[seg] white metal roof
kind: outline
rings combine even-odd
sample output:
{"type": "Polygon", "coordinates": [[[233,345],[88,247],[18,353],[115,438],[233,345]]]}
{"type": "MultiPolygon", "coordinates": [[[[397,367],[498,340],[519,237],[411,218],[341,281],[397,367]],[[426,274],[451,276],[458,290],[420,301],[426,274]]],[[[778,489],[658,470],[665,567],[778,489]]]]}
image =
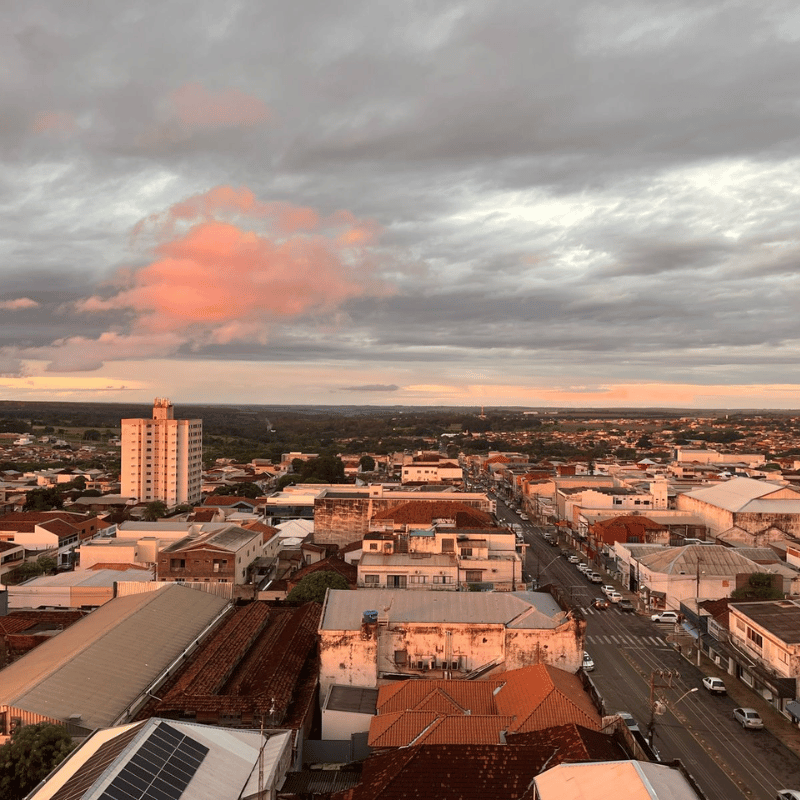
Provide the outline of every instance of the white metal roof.
{"type": "Polygon", "coordinates": [[[149,592],[114,599],[0,671],[0,704],[18,707],[43,716],[64,720],[75,714],[81,714],[80,725],[90,728],[106,727],[113,724],[136,699],[194,640],[229,604],[225,599],[176,584],[169,584],[149,592]]]}
{"type": "MultiPolygon", "coordinates": [[[[780,484],[747,478],[734,478],[725,482],[686,493],[687,497],[694,498],[729,511],[740,511],[752,501],[786,488],[785,484],[780,484]]],[[[787,502],[796,502],[792,500],[776,500],[769,503],[774,510],[774,503],[779,503],[782,509],[787,502]]],[[[798,507],[800,507],[800,495],[798,495],[798,507]]]]}
{"type": "Polygon", "coordinates": [[[383,616],[385,609],[390,622],[443,623],[457,623],[499,624],[514,628],[553,629],[564,622],[565,614],[550,594],[539,592],[479,592],[423,591],[380,589],[358,589],[357,591],[329,590],[319,630],[357,630],[361,627],[364,610],[377,610],[383,616]]]}
{"type": "Polygon", "coordinates": [[[662,764],[634,761],[614,761],[561,764],[542,773],[535,778],[536,789],[541,800],[606,800],[610,797],[624,798],[628,800],[699,800],[699,797],[685,776],[677,769],[662,764]]]}
{"type": "Polygon", "coordinates": [[[739,554],[735,549],[719,545],[688,545],[680,547],[668,547],[640,558],[640,563],[652,571],[675,575],[682,574],[696,575],[698,570],[708,576],[721,577],[734,576],[740,573],[768,572],[768,567],[761,566],[739,554]]]}

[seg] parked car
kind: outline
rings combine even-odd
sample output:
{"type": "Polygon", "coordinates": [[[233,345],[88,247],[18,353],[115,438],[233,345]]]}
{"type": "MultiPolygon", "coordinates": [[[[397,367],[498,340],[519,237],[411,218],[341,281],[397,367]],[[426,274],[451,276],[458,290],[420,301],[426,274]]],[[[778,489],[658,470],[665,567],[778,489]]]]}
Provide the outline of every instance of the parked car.
{"type": "Polygon", "coordinates": [[[800,790],[782,789],[777,791],[777,800],[800,800],[800,790]]]}
{"type": "Polygon", "coordinates": [[[527,521],[529,520],[529,516],[527,514],[523,513],[520,516],[522,520],[527,521]]]}
{"type": "Polygon", "coordinates": [[[764,726],[762,719],[756,710],[752,708],[736,708],[733,712],[733,716],[734,720],[740,723],[744,729],[762,729],[764,726]]]}
{"type": "Polygon", "coordinates": [[[677,612],[671,611],[665,611],[651,615],[651,620],[658,623],[671,623],[673,624],[679,622],[680,616],[677,612]]]}
{"type": "Polygon", "coordinates": [[[631,601],[626,598],[621,598],[617,604],[618,607],[621,612],[633,613],[635,610],[635,606],[631,601]]]}
{"type": "Polygon", "coordinates": [[[723,695],[727,693],[724,682],[719,678],[708,676],[702,678],[702,684],[710,693],[714,694],[723,695]]]}
{"type": "Polygon", "coordinates": [[[593,608],[600,610],[604,610],[609,608],[610,602],[605,598],[595,598],[591,604],[593,608]]]}
{"type": "Polygon", "coordinates": [[[577,565],[577,569],[586,576],[591,569],[588,564],[584,563],[579,563],[577,565]]]}
{"type": "Polygon", "coordinates": [[[631,732],[637,732],[641,733],[641,730],[632,715],[626,712],[617,712],[617,716],[619,716],[626,725],[631,732]]]}
{"type": "Polygon", "coordinates": [[[579,563],[579,558],[576,554],[571,554],[567,556],[568,563],[575,564],[579,563]]]}
{"type": "Polygon", "coordinates": [[[588,652],[584,651],[583,655],[583,659],[582,666],[585,672],[593,671],[595,667],[594,661],[588,652]]]}
{"type": "Polygon", "coordinates": [[[610,602],[616,604],[620,602],[622,598],[622,596],[619,592],[615,590],[611,590],[606,595],[610,602]]]}
{"type": "Polygon", "coordinates": [[[591,571],[586,574],[591,583],[601,584],[603,579],[601,575],[595,571],[591,571]]]}

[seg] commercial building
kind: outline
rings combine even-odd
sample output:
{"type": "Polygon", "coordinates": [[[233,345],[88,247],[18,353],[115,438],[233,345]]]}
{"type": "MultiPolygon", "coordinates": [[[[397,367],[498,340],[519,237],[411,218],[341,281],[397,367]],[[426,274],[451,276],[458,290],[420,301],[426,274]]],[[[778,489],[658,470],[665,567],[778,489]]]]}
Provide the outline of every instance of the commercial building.
{"type": "Polygon", "coordinates": [[[122,433],[121,456],[121,493],[125,496],[136,497],[139,502],[161,501],[169,507],[200,502],[201,495],[202,447],[202,421],[198,419],[175,419],[173,406],[167,398],[157,398],[154,402],[152,419],[122,419],[121,424],[122,433]]]}

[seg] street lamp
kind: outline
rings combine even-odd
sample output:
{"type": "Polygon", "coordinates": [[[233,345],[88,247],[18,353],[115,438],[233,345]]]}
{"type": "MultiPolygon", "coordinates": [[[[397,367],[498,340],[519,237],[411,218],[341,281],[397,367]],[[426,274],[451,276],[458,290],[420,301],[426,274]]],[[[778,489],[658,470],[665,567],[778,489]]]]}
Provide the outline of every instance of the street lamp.
{"type": "MultiPolygon", "coordinates": [[[[648,729],[648,743],[653,747],[654,739],[655,717],[663,715],[668,710],[668,706],[666,702],[661,700],[651,698],[651,702],[650,717],[648,729]]],[[[676,700],[671,705],[676,705],[689,695],[699,691],[697,686],[686,691],[676,700]]],[[[672,675],[668,676],[671,680],[672,675]]],[[[655,683],[652,687],[655,688],[655,683]]]]}

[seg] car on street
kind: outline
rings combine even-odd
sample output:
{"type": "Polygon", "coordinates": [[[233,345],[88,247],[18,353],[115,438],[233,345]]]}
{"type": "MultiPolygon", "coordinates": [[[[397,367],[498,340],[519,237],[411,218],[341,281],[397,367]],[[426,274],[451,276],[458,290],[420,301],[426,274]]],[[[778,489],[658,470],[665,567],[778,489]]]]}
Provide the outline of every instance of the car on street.
{"type": "Polygon", "coordinates": [[[598,597],[599,598],[594,598],[591,604],[593,608],[600,610],[604,610],[609,608],[610,603],[606,598],[598,597]]]}
{"type": "Polygon", "coordinates": [[[680,616],[677,612],[671,611],[665,611],[651,615],[651,621],[659,623],[669,623],[673,624],[679,622],[680,616]]]}
{"type": "Polygon", "coordinates": [[[762,729],[764,726],[762,719],[754,708],[734,708],[733,715],[734,720],[738,722],[746,729],[762,729]]]}
{"type": "Polygon", "coordinates": [[[593,583],[597,584],[601,584],[603,579],[601,575],[595,571],[587,572],[587,578],[593,583]]]}
{"type": "Polygon", "coordinates": [[[702,686],[712,694],[725,695],[727,692],[724,682],[718,678],[710,676],[705,676],[702,680],[702,686]]]}
{"type": "Polygon", "coordinates": [[[631,613],[635,612],[635,608],[632,602],[626,598],[621,598],[617,604],[618,607],[621,612],[631,613]]]}
{"type": "Polygon", "coordinates": [[[633,716],[629,713],[625,712],[617,712],[617,716],[623,721],[631,732],[642,732],[633,716]]]}
{"type": "Polygon", "coordinates": [[[777,800],[800,800],[800,790],[782,789],[777,791],[777,800]]]}
{"type": "Polygon", "coordinates": [[[591,569],[588,564],[584,563],[578,563],[577,565],[577,569],[586,576],[591,569]]]}
{"type": "Polygon", "coordinates": [[[529,520],[529,516],[527,514],[523,513],[520,516],[522,520],[527,521],[529,520]]]}
{"type": "Polygon", "coordinates": [[[606,595],[611,591],[616,591],[615,587],[611,585],[604,585],[600,587],[600,591],[604,594],[606,595]]]}
{"type": "Polygon", "coordinates": [[[616,590],[612,590],[606,595],[610,602],[616,604],[620,602],[623,596],[616,590]]]}
{"type": "Polygon", "coordinates": [[[568,562],[572,564],[576,564],[580,561],[579,560],[578,556],[574,554],[571,554],[567,556],[567,558],[568,562]]]}
{"type": "Polygon", "coordinates": [[[584,651],[583,656],[582,666],[584,671],[587,672],[593,671],[595,667],[594,661],[588,652],[584,651]]]}

